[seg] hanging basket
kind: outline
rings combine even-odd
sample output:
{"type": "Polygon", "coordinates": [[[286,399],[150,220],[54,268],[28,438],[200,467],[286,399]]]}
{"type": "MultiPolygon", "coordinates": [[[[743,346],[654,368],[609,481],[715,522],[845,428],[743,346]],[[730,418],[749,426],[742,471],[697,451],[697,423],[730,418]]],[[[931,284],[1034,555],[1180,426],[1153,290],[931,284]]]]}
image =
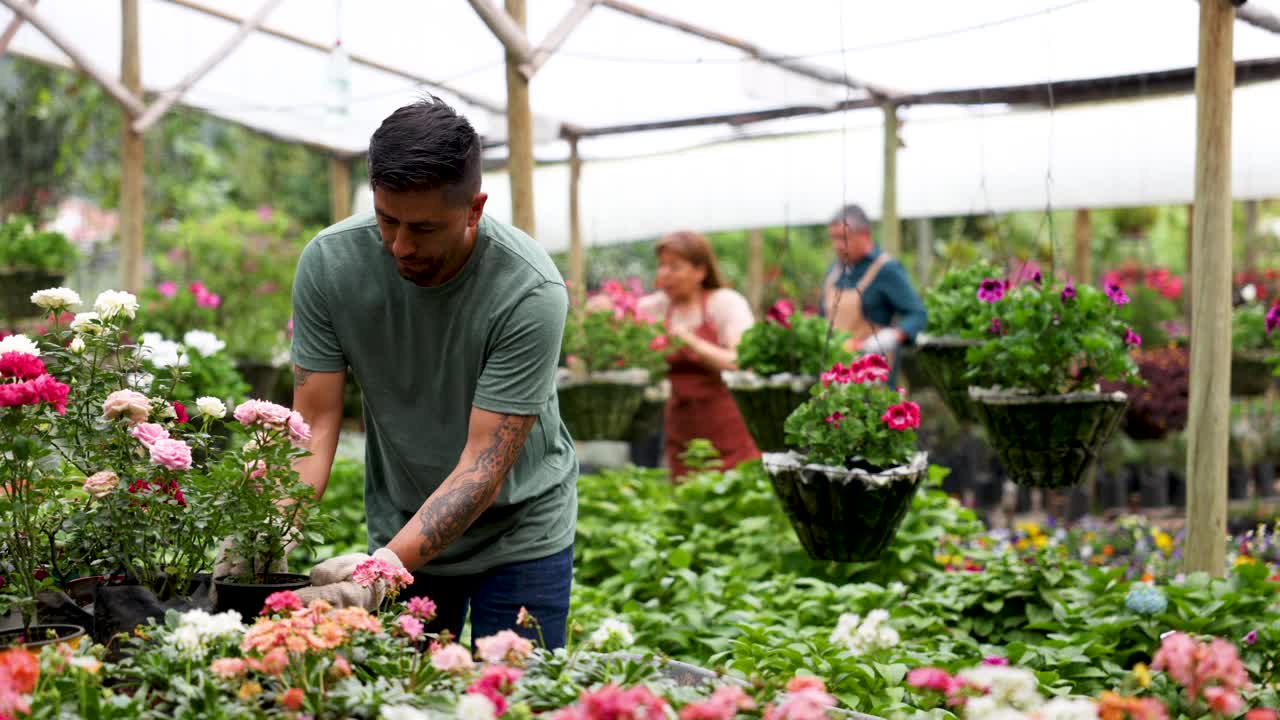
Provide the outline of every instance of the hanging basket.
{"type": "Polygon", "coordinates": [[[918,346],[911,345],[901,349],[899,355],[899,365],[901,373],[910,388],[916,392],[933,386],[933,380],[923,369],[919,357],[920,352],[918,346]]]}
{"type": "Polygon", "coordinates": [[[921,371],[929,380],[930,385],[938,391],[948,409],[962,422],[975,422],[977,416],[968,392],[971,381],[964,375],[969,366],[966,360],[967,350],[980,344],[978,341],[951,336],[931,337],[922,335],[918,338],[915,357],[921,371]]]}
{"type": "Polygon", "coordinates": [[[584,377],[572,377],[567,370],[562,370],[558,379],[558,397],[561,417],[575,441],[626,441],[629,437],[634,421],[644,399],[645,389],[649,384],[649,372],[640,368],[592,373],[584,377]]]}
{"type": "Polygon", "coordinates": [[[660,430],[664,419],[667,402],[670,396],[670,381],[665,379],[658,384],[645,388],[643,394],[643,399],[633,419],[628,435],[629,441],[638,442],[644,441],[660,430]]]}
{"type": "Polygon", "coordinates": [[[1231,369],[1230,392],[1233,397],[1253,397],[1265,394],[1274,381],[1272,366],[1273,353],[1265,350],[1251,350],[1247,351],[1233,351],[1231,369]]]}
{"type": "Polygon", "coordinates": [[[745,424],[757,447],[763,451],[780,451],[786,449],[784,426],[787,417],[809,398],[809,390],[818,380],[814,376],[785,373],[762,377],[751,371],[726,371],[721,374],[732,395],[745,424]]]}
{"type": "Polygon", "coordinates": [[[879,557],[892,541],[928,468],[927,453],[917,453],[908,464],[879,472],[806,464],[806,457],[791,451],[784,453],[766,453],[763,457],[763,465],[801,543],[812,558],[819,560],[850,562],[872,561],[879,557]]]}
{"type": "Polygon", "coordinates": [[[1129,402],[1125,393],[1078,392],[1061,395],[1031,395],[1017,391],[974,387],[970,391],[978,419],[986,431],[989,442],[1009,476],[1020,485],[1045,488],[1059,488],[1079,484],[1103,447],[1119,427],[1129,402]]]}
{"type": "Polygon", "coordinates": [[[40,316],[44,312],[31,302],[31,295],[40,290],[60,286],[66,276],[41,270],[19,269],[0,270],[0,322],[15,323],[19,320],[40,316]]]}

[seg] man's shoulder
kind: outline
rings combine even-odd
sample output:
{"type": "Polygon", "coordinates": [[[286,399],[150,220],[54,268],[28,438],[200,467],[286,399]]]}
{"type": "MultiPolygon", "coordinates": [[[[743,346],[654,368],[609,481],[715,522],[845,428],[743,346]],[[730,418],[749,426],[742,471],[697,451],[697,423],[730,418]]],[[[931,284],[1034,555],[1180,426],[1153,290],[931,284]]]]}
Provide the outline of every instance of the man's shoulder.
{"type": "Polygon", "coordinates": [[[336,259],[353,251],[362,250],[374,245],[363,241],[378,238],[377,224],[372,210],[353,215],[320,231],[304,246],[303,255],[313,262],[322,259],[336,259]],[[333,253],[335,250],[344,250],[348,252],[333,253]]]}
{"type": "Polygon", "coordinates": [[[491,266],[506,277],[510,273],[515,273],[515,277],[507,277],[508,280],[519,278],[536,286],[548,283],[564,285],[564,279],[548,252],[533,238],[518,228],[488,215],[482,215],[480,230],[487,236],[490,246],[487,251],[496,256],[497,262],[491,266]]]}

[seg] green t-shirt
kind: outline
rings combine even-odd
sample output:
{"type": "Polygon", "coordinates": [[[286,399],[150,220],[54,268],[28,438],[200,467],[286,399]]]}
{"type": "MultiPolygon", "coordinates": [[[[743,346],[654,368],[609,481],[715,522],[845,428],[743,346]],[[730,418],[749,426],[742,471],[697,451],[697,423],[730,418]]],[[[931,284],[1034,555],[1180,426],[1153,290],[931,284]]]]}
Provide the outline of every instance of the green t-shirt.
{"type": "Polygon", "coordinates": [[[302,368],[323,372],[349,368],[362,389],[366,435],[365,500],[370,550],[387,544],[454,469],[466,442],[472,407],[499,413],[538,416],[522,451],[495,501],[456,542],[421,570],[432,575],[459,575],[481,572],[500,565],[545,557],[571,546],[576,528],[578,463],[570,435],[560,419],[555,378],[568,306],[567,286],[547,253],[526,234],[484,215],[480,221],[473,251],[460,273],[440,287],[424,288],[402,278],[384,247],[372,213],[359,214],[323,231],[305,247],[298,263],[293,292],[293,361],[302,368]]]}

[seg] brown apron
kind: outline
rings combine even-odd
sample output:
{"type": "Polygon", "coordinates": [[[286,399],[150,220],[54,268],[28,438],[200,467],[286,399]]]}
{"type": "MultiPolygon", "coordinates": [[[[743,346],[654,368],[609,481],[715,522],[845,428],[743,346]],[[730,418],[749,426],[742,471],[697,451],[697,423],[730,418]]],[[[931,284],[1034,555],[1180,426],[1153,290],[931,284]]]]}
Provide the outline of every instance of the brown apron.
{"type": "MultiPolygon", "coordinates": [[[[745,461],[761,456],[719,371],[706,368],[688,348],[682,347],[668,357],[671,392],[665,415],[665,453],[672,480],[678,481],[688,470],[679,459],[690,441],[699,438],[709,440],[720,454],[724,469],[732,468],[745,461]]],[[[702,320],[693,333],[701,339],[719,345],[718,331],[706,313],[707,296],[704,292],[702,304],[702,320]]],[[[669,306],[666,315],[666,323],[669,328],[673,306],[669,306]]]]}
{"type": "MultiPolygon", "coordinates": [[[[857,343],[862,343],[872,336],[879,329],[865,318],[862,312],[862,296],[873,282],[882,268],[891,258],[883,251],[870,265],[854,289],[838,290],[836,285],[844,267],[838,263],[828,275],[824,283],[824,306],[832,323],[836,329],[848,332],[857,343]]],[[[884,355],[890,366],[894,366],[894,353],[885,353],[873,347],[866,347],[863,351],[884,355]]]]}

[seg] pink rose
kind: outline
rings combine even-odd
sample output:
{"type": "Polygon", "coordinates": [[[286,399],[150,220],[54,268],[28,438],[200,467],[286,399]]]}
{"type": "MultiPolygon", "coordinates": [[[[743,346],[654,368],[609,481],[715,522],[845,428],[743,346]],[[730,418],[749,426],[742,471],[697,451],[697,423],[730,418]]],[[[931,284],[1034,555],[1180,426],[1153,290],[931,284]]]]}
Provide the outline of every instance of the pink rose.
{"type": "Polygon", "coordinates": [[[192,460],[190,447],[183,441],[165,438],[157,440],[150,448],[150,454],[152,463],[174,470],[187,470],[191,468],[192,460]]]}
{"type": "Polygon", "coordinates": [[[87,493],[96,498],[101,498],[111,493],[119,485],[119,478],[117,474],[109,470],[105,470],[93,474],[86,479],[82,487],[87,493]]]}
{"type": "Polygon", "coordinates": [[[144,447],[151,448],[158,440],[171,438],[169,432],[161,425],[154,423],[138,423],[131,428],[129,432],[130,435],[141,442],[144,447]]]}
{"type": "Polygon", "coordinates": [[[469,671],[475,666],[470,653],[459,644],[451,643],[431,653],[431,663],[436,669],[444,672],[459,673],[469,671]]]}
{"type": "Polygon", "coordinates": [[[311,437],[311,429],[299,412],[294,411],[289,414],[287,422],[287,426],[290,437],[294,444],[300,446],[310,441],[311,437]]]}
{"type": "Polygon", "coordinates": [[[277,429],[284,428],[290,420],[291,410],[277,404],[262,400],[250,399],[237,406],[233,414],[237,421],[244,425],[262,424],[277,429]]]}
{"type": "Polygon", "coordinates": [[[151,411],[150,401],[145,395],[133,390],[118,390],[108,395],[103,405],[103,418],[110,419],[125,418],[131,422],[140,422],[147,419],[151,411]]]}

